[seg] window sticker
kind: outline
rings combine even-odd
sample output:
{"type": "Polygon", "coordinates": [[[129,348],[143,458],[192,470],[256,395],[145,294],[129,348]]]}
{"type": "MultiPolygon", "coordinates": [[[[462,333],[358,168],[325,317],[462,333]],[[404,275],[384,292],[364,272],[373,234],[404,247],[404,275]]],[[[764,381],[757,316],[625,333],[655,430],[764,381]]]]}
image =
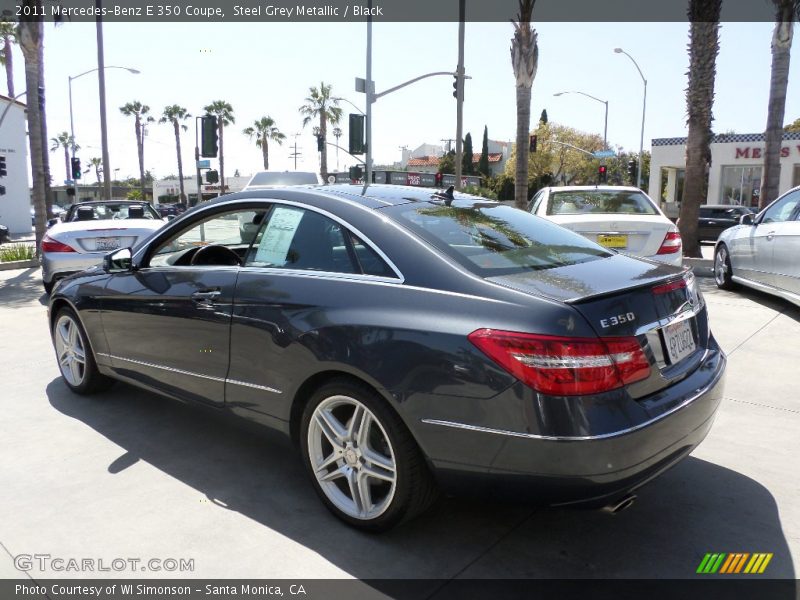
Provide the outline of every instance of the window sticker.
{"type": "Polygon", "coordinates": [[[301,209],[282,207],[275,207],[265,232],[262,237],[257,250],[255,261],[281,267],[285,265],[289,248],[305,211],[301,209]]]}

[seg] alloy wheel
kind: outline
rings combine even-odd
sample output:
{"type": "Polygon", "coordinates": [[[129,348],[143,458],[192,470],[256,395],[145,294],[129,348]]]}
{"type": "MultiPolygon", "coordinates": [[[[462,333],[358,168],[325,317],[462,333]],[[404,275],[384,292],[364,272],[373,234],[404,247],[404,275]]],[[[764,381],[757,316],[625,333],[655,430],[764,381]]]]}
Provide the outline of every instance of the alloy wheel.
{"type": "Polygon", "coordinates": [[[84,342],[78,325],[70,315],[62,315],[57,321],[55,329],[55,346],[60,370],[62,375],[71,386],[77,387],[82,384],[86,375],[86,351],[84,342]]]}
{"type": "Polygon", "coordinates": [[[714,274],[717,285],[721,286],[727,284],[728,264],[727,249],[723,246],[718,249],[715,257],[714,268],[714,274]]]}
{"type": "Polygon", "coordinates": [[[364,404],[349,396],[337,395],[325,399],[314,409],[308,428],[308,456],[317,482],[326,496],[340,511],[353,518],[361,520],[375,519],[386,511],[394,498],[397,484],[397,469],[395,455],[390,439],[377,417],[364,404]]]}

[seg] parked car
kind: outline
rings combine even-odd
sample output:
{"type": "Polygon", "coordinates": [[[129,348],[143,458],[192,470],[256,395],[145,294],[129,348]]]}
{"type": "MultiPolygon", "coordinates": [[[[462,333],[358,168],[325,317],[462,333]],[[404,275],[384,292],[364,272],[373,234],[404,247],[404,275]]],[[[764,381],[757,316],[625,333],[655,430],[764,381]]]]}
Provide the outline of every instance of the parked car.
{"type": "Polygon", "coordinates": [[[741,216],[745,214],[753,214],[755,210],[745,206],[733,205],[703,205],[699,207],[698,232],[698,237],[699,241],[709,241],[716,242],[721,232],[730,227],[737,225],[741,216]]]}
{"type": "Polygon", "coordinates": [[[4,225],[0,224],[0,244],[5,243],[10,241],[10,234],[8,228],[4,225]]]}
{"type": "Polygon", "coordinates": [[[800,186],[782,195],[757,215],[745,214],[740,218],[740,225],[727,229],[721,233],[715,247],[714,262],[714,274],[717,286],[724,289],[731,289],[740,284],[778,296],[800,306],[800,224],[800,186]]]}
{"type": "Polygon", "coordinates": [[[678,266],[682,264],[682,244],[678,229],[646,194],[636,187],[613,186],[567,186],[543,188],[533,198],[529,207],[532,213],[570,229],[610,249],[678,266]]]}
{"type": "Polygon", "coordinates": [[[106,253],[120,247],[128,247],[134,245],[162,226],[165,222],[149,203],[138,201],[111,200],[74,203],[62,216],[61,222],[55,222],[48,230],[41,243],[41,254],[42,276],[45,290],[49,294],[58,279],[101,263],[106,253]]]}
{"type": "Polygon", "coordinates": [[[504,490],[527,502],[623,508],[633,503],[632,491],[686,457],[706,436],[722,397],[726,358],[711,334],[704,300],[690,271],[614,253],[573,232],[509,206],[458,193],[452,198],[418,188],[372,185],[365,194],[349,185],[247,191],[228,195],[194,208],[133,248],[109,254],[102,265],[61,281],[49,302],[49,317],[58,363],[66,385],[80,395],[102,390],[115,378],[175,399],[203,404],[274,428],[296,442],[316,493],[335,516],[359,528],[382,531],[426,509],[439,490],[476,492],[504,490]],[[236,214],[255,212],[262,216],[253,242],[240,241],[236,214]]]}

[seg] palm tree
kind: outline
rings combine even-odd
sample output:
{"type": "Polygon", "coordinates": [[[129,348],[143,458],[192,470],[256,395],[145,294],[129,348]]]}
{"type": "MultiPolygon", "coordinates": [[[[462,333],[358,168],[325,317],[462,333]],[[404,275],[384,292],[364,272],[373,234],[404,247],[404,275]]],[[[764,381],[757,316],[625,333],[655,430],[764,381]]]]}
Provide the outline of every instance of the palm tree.
{"type": "Polygon", "coordinates": [[[793,37],[793,19],[800,19],[800,0],[772,0],[775,7],[775,26],[771,42],[772,58],[770,89],[765,137],[765,154],[759,205],[763,209],[778,196],[780,172],[780,155],[783,138],[783,124],[789,75],[790,55],[793,37]]]}
{"type": "Polygon", "coordinates": [[[719,49],[719,20],[722,0],[690,0],[688,11],[690,26],[689,64],[687,95],[687,120],[688,126],[684,196],[681,204],[679,226],[683,244],[684,256],[701,258],[700,247],[697,234],[699,207],[706,195],[708,170],[711,162],[712,114],[716,68],[716,59],[719,49]]]}
{"type": "Polygon", "coordinates": [[[336,139],[336,167],[337,173],[339,170],[339,159],[338,155],[339,147],[339,140],[343,133],[341,128],[335,127],[333,130],[333,134],[336,139]]]}
{"type": "Polygon", "coordinates": [[[15,95],[13,76],[13,63],[12,44],[16,42],[16,27],[13,23],[4,19],[0,21],[0,36],[2,39],[2,48],[0,52],[0,65],[5,67],[7,83],[8,96],[14,99],[15,95]]]}
{"type": "Polygon", "coordinates": [[[327,178],[327,147],[325,143],[328,122],[334,125],[339,123],[343,111],[338,105],[338,99],[331,96],[332,86],[321,82],[319,88],[313,86],[309,88],[310,95],[305,98],[305,104],[299,108],[299,112],[304,116],[303,121],[304,127],[315,118],[319,118],[319,133],[322,141],[321,150],[320,173],[324,182],[327,178]]]}
{"type": "Polygon", "coordinates": [[[175,138],[177,158],[178,174],[180,190],[180,202],[186,202],[186,197],[184,187],[180,138],[180,130],[186,131],[188,127],[180,122],[192,117],[186,109],[176,104],[165,107],[162,116],[159,120],[160,124],[170,123],[173,125],[175,138]]]}
{"type": "Polygon", "coordinates": [[[144,153],[143,141],[144,135],[144,128],[147,123],[152,123],[155,119],[149,115],[150,107],[138,101],[132,101],[120,107],[121,113],[127,116],[133,116],[135,120],[135,130],[137,146],[140,175],[140,186],[142,199],[146,199],[145,186],[144,153]]]}
{"type": "Polygon", "coordinates": [[[45,147],[47,138],[44,99],[43,72],[44,68],[43,50],[44,25],[43,20],[44,8],[42,0],[23,0],[22,5],[24,13],[33,15],[20,23],[17,32],[17,38],[21,48],[25,63],[26,90],[39,90],[39,98],[29,98],[27,102],[27,114],[32,177],[32,201],[34,206],[36,243],[37,253],[40,251],[41,241],[45,233],[48,210],[47,201],[47,189],[49,181],[49,169],[47,151],[45,147]]]}
{"type": "Polygon", "coordinates": [[[517,21],[513,23],[515,30],[511,45],[511,59],[516,81],[516,97],[517,119],[515,187],[515,205],[522,209],[526,208],[528,201],[528,172],[531,90],[538,66],[538,53],[537,34],[530,24],[535,0],[519,0],[519,10],[517,21]]]}
{"type": "Polygon", "coordinates": [[[64,153],[65,165],[66,179],[73,179],[70,158],[70,154],[69,150],[74,147],[75,151],[79,150],[80,146],[74,143],[74,138],[68,132],[64,131],[56,137],[51,138],[52,145],[49,151],[54,152],[63,147],[64,153]]]}
{"type": "Polygon", "coordinates": [[[257,147],[261,148],[263,159],[264,169],[269,171],[269,151],[268,144],[271,139],[281,146],[286,137],[284,134],[280,132],[272,118],[268,116],[265,116],[260,119],[255,121],[253,125],[244,129],[243,133],[248,136],[251,140],[255,137],[255,142],[257,147]]]}
{"type": "Polygon", "coordinates": [[[216,116],[218,121],[219,162],[220,164],[220,189],[221,193],[225,194],[224,157],[224,147],[223,136],[224,126],[235,123],[232,106],[228,102],[221,100],[217,100],[204,107],[205,114],[216,116]]]}
{"type": "Polygon", "coordinates": [[[97,180],[97,186],[100,187],[101,183],[101,175],[103,164],[102,158],[95,157],[89,160],[88,166],[94,168],[97,180]]]}

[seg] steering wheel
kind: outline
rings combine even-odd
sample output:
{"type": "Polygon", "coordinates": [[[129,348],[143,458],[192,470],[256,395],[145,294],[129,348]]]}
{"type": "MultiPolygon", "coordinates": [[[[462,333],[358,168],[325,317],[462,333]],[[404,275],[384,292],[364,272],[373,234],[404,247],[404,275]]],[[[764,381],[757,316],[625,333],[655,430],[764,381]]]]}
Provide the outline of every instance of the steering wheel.
{"type": "Polygon", "coordinates": [[[232,250],[226,246],[218,245],[208,245],[200,248],[194,253],[189,263],[191,266],[202,265],[241,266],[242,262],[241,258],[232,250]]]}

